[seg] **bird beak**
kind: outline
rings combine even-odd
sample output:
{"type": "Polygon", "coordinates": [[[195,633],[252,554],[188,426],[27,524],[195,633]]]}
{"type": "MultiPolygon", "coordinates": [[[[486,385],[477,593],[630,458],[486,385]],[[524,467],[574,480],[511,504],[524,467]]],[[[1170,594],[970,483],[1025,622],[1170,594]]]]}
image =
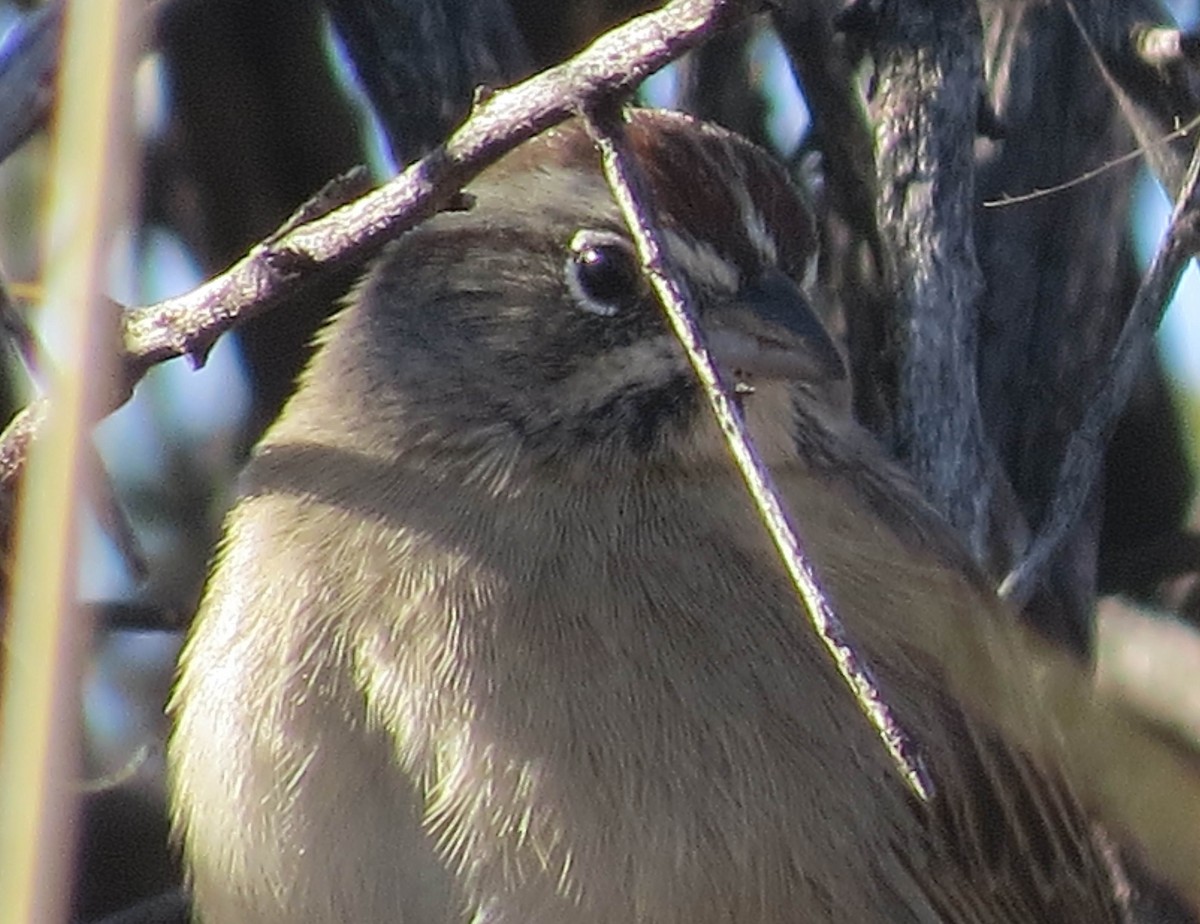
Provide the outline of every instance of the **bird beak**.
{"type": "Polygon", "coordinates": [[[771,270],[740,290],[732,300],[706,316],[706,334],[714,357],[740,392],[752,391],[754,380],[786,380],[816,383],[846,379],[846,367],[831,337],[795,283],[778,270],[771,270]]]}

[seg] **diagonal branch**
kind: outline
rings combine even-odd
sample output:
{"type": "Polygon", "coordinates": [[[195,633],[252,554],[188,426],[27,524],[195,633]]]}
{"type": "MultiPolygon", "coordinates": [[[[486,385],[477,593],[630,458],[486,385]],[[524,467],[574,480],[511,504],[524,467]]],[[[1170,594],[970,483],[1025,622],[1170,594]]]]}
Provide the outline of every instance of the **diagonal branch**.
{"type": "Polygon", "coordinates": [[[928,802],[935,789],[913,740],[895,719],[866,662],[860,657],[825,594],[771,476],[750,437],[746,423],[712,357],[678,271],[670,264],[660,231],[651,217],[653,210],[640,169],[624,134],[619,109],[585,110],[589,131],[600,148],[605,175],[642,261],[644,273],[657,294],[672,329],[685,350],[753,500],[814,629],[865,715],[871,721],[906,783],[918,798],[928,802]]]}
{"type": "MultiPolygon", "coordinates": [[[[522,142],[571,116],[580,106],[631,92],[642,80],[720,30],[761,9],[758,0],[672,0],[662,8],[635,18],[606,34],[573,59],[505,90],[480,92],[473,114],[445,143],[379,189],[316,220],[268,238],[222,274],[182,296],[124,314],[122,362],[127,383],[106,410],[119,406],[150,367],[181,355],[201,364],[217,338],[240,322],[255,317],[293,297],[323,273],[364,260],[390,240],[453,203],[459,190],[485,167],[522,142]]],[[[0,436],[0,457],[8,460],[0,488],[9,487],[24,465],[20,443],[30,436],[31,415],[23,414],[20,430],[0,436]]]]}

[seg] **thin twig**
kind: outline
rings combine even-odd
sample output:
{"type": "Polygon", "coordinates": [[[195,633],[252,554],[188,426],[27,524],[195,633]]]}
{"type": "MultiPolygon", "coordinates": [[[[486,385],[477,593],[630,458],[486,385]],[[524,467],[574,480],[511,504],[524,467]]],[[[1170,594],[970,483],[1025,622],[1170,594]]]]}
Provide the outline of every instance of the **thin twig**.
{"type": "Polygon", "coordinates": [[[1106,364],[1098,378],[1099,385],[1079,425],[1067,443],[1048,512],[1026,554],[1000,585],[999,593],[1022,607],[1029,599],[1049,562],[1074,529],[1099,475],[1105,448],[1130,395],[1148,353],[1156,330],[1184,269],[1200,243],[1200,144],[1195,149],[1164,238],[1139,287],[1134,302],[1106,364]]]}
{"type": "Polygon", "coordinates": [[[1128,163],[1149,156],[1149,148],[1165,146],[1176,140],[1187,136],[1200,126],[1200,115],[1173,131],[1164,135],[1149,145],[1141,145],[1090,170],[1085,171],[1070,179],[1052,186],[1033,190],[1029,192],[1015,195],[1004,194],[1000,198],[983,201],[980,205],[984,208],[1006,207],[1025,203],[1063,192],[1092,181],[1128,163]]]}
{"type": "MultiPolygon", "coordinates": [[[[1171,77],[1176,68],[1165,66],[1138,68],[1138,60],[1145,62],[1144,43],[1138,40],[1147,34],[1146,24],[1129,23],[1125,41],[1112,42],[1116,34],[1096,16],[1095,4],[1084,5],[1082,13],[1073,0],[1063,0],[1063,5],[1098,72],[1109,89],[1154,174],[1171,196],[1178,196],[1182,187],[1186,147],[1179,145],[1154,143],[1162,136],[1178,128],[1183,115],[1195,114],[1200,102],[1190,87],[1191,81],[1171,77]],[[1109,61],[1124,61],[1124,66],[1115,69],[1109,65],[1109,61]]],[[[1171,41],[1164,33],[1170,30],[1149,26],[1150,46],[1157,46],[1158,53],[1167,52],[1171,41]]],[[[1185,45],[1194,49],[1195,37],[1184,42],[1181,35],[1176,51],[1183,52],[1185,45]]]]}
{"type": "Polygon", "coordinates": [[[873,142],[855,72],[855,62],[849,60],[842,43],[838,43],[828,3],[783,3],[772,12],[774,25],[804,92],[833,201],[858,236],[866,242],[877,265],[881,264],[881,244],[875,209],[877,178],[872,152],[873,142]]]}
{"type": "Polygon", "coordinates": [[[135,581],[140,582],[150,576],[149,562],[132,522],[121,504],[114,484],[94,443],[89,440],[86,448],[88,471],[86,481],[92,506],[100,527],[113,543],[117,552],[135,581]]]}
{"type": "Polygon", "coordinates": [[[365,195],[371,190],[370,172],[363,165],[357,165],[326,182],[324,186],[302,204],[268,237],[261,242],[260,246],[268,246],[276,244],[290,232],[306,224],[316,220],[365,195]]]}
{"type": "Polygon", "coordinates": [[[156,746],[149,743],[142,743],[133,749],[122,766],[95,778],[82,781],[78,786],[78,793],[86,795],[108,792],[127,785],[137,777],[146,766],[156,746]]]}
{"type": "Polygon", "coordinates": [[[935,789],[912,738],[901,728],[883,697],[868,665],[860,658],[823,591],[792,522],[784,508],[771,475],[752,442],[743,417],[711,356],[703,333],[690,306],[690,298],[680,274],[669,261],[640,170],[624,134],[619,108],[584,110],[590,132],[600,148],[605,175],[639,253],[645,273],[660,300],[673,331],[684,348],[758,510],[814,628],[865,715],[872,722],[906,783],[921,800],[930,800],[935,789]]]}

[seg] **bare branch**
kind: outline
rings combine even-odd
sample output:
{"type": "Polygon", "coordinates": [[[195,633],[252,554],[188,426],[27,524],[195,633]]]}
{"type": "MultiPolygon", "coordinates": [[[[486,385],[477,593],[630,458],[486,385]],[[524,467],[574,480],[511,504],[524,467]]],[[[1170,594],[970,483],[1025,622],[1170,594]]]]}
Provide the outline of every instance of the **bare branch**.
{"type": "MultiPolygon", "coordinates": [[[[201,365],[216,339],[231,328],[290,299],[324,272],[359,262],[393,238],[448,206],[455,207],[459,190],[479,172],[515,146],[572,115],[581,105],[629,93],[645,78],[719,30],[760,9],[757,0],[673,0],[659,10],[640,16],[604,35],[575,58],[508,89],[482,94],[471,117],[441,146],[381,188],[314,221],[269,237],[224,273],[182,296],[127,312],[123,319],[123,363],[129,389],[154,365],[184,355],[201,365]]],[[[20,470],[24,457],[20,444],[0,443],[0,459],[10,460],[9,481],[20,470]]],[[[22,440],[37,428],[31,415],[25,415],[22,440]]],[[[107,410],[115,409],[128,396],[123,392],[107,410]]]]}
{"type": "Polygon", "coordinates": [[[635,19],[605,35],[577,57],[509,89],[486,96],[468,120],[444,145],[414,164],[382,188],[326,216],[257,247],[225,273],[183,296],[128,313],[125,328],[126,356],[138,378],[150,365],[187,354],[200,362],[217,337],[238,322],[254,316],[290,297],[320,271],[359,261],[402,232],[435,214],[470,179],[513,147],[570,116],[582,103],[629,92],[650,74],[758,5],[738,0],[674,0],[660,10],[635,19]]]}
{"type": "Polygon", "coordinates": [[[1197,116],[1200,106],[1191,74],[1195,68],[1196,36],[1177,30],[1159,4],[1136,0],[1120,4],[1086,3],[1067,0],[1063,4],[1119,105],[1126,122],[1147,154],[1148,163],[1171,196],[1178,196],[1191,150],[1184,141],[1159,146],[1153,142],[1197,116]]]}

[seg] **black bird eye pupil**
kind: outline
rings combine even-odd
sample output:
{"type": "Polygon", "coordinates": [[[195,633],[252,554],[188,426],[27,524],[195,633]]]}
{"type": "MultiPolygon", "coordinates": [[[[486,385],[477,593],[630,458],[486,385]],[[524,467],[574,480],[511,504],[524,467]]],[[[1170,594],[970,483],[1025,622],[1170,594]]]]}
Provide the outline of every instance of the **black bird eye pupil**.
{"type": "Polygon", "coordinates": [[[587,311],[604,316],[612,316],[639,296],[642,283],[637,260],[628,242],[616,235],[608,232],[590,232],[580,231],[570,245],[572,254],[567,267],[568,285],[577,302],[587,311]]]}
{"type": "Polygon", "coordinates": [[[601,301],[611,301],[629,293],[636,276],[628,254],[613,246],[589,247],[578,256],[580,284],[590,296],[601,301]]]}

